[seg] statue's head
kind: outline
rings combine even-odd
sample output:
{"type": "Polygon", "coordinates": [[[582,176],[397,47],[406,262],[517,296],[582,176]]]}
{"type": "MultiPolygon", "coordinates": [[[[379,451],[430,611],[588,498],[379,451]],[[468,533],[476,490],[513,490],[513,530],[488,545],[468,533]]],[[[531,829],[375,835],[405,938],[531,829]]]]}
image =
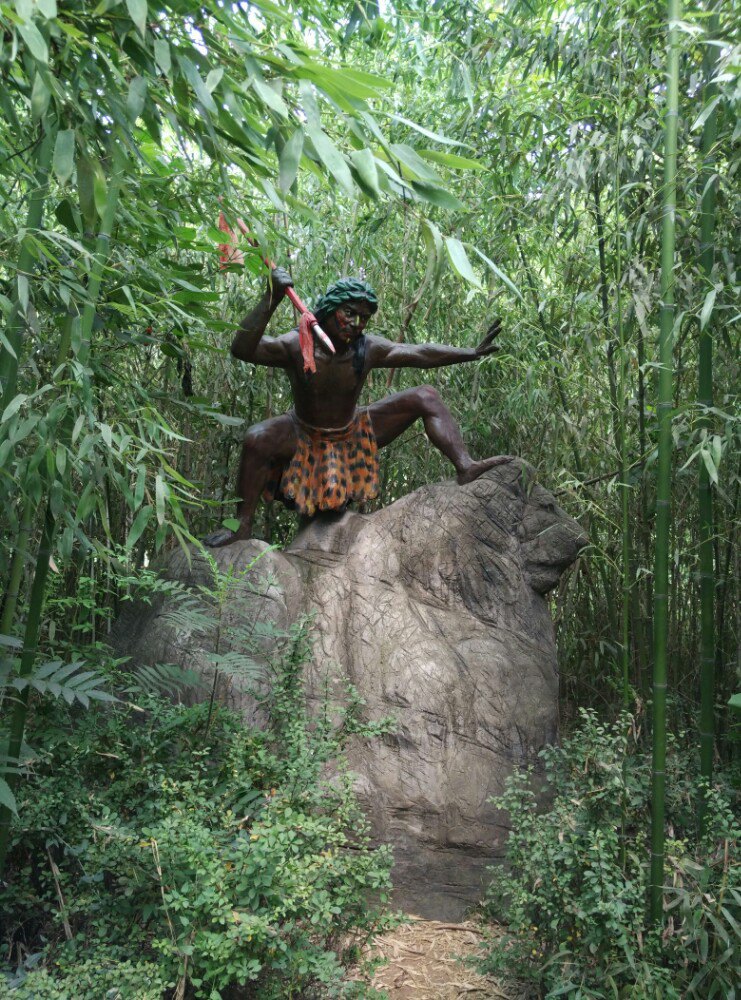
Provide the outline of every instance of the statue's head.
{"type": "Polygon", "coordinates": [[[322,297],[318,299],[314,308],[314,314],[335,345],[351,346],[354,354],[353,366],[357,374],[361,374],[364,368],[365,348],[364,330],[369,319],[378,310],[378,301],[375,291],[367,282],[358,278],[342,278],[330,286],[322,297]]]}
{"type": "Polygon", "coordinates": [[[313,312],[319,322],[325,321],[335,314],[339,309],[348,314],[362,315],[367,319],[378,310],[378,298],[372,287],[362,279],[346,277],[339,280],[332,284],[322,296],[317,300],[313,312]]]}

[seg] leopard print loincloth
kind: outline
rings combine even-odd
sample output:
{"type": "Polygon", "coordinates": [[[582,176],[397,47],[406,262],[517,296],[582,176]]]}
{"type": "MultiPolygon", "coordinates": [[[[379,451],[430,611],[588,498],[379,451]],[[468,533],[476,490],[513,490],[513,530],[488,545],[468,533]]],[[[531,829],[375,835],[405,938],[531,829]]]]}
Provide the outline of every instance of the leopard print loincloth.
{"type": "Polygon", "coordinates": [[[352,501],[363,502],[377,498],[379,491],[379,467],[377,453],[377,444],[369,414],[366,410],[359,410],[351,423],[341,429],[320,429],[303,423],[293,413],[297,434],[297,447],[289,463],[277,462],[272,467],[263,496],[267,500],[280,499],[306,516],[312,516],[318,511],[339,510],[352,501]]]}

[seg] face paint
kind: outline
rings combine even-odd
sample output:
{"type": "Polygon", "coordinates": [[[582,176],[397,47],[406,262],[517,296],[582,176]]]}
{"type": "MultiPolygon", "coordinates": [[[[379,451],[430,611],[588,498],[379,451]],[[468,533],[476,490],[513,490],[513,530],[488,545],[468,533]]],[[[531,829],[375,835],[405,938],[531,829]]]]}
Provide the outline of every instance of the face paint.
{"type": "Polygon", "coordinates": [[[357,305],[349,304],[338,307],[335,313],[337,325],[341,338],[347,342],[354,340],[362,335],[364,329],[371,315],[371,311],[363,302],[357,305]]]}

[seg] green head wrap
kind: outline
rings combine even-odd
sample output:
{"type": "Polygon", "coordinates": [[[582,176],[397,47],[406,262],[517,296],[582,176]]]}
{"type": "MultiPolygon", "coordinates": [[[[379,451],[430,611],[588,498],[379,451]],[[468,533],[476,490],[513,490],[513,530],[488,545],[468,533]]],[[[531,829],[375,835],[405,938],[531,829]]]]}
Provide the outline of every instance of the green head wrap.
{"type": "Polygon", "coordinates": [[[339,307],[346,302],[356,300],[365,300],[371,306],[374,313],[378,310],[378,299],[372,287],[365,281],[353,278],[342,278],[330,286],[324,295],[320,296],[314,307],[313,313],[319,321],[329,316],[339,307]]]}

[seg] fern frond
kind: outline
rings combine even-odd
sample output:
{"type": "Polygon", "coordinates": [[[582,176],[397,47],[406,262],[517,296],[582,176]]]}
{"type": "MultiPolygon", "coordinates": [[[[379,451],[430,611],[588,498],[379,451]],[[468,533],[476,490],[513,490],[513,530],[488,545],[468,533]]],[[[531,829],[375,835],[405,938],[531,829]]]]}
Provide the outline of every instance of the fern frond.
{"type": "Polygon", "coordinates": [[[213,612],[203,606],[203,602],[192,595],[178,595],[177,600],[169,607],[159,615],[160,621],[175,629],[185,631],[191,634],[196,633],[205,633],[214,629],[215,619],[213,612]]]}
{"type": "Polygon", "coordinates": [[[62,697],[70,706],[76,700],[88,708],[91,700],[112,702],[119,700],[99,686],[107,680],[95,671],[80,669],[84,667],[83,661],[75,661],[69,664],[63,664],[61,660],[55,660],[42,664],[26,677],[15,677],[6,685],[21,692],[30,687],[44,695],[50,695],[56,698],[62,697]]]}
{"type": "Polygon", "coordinates": [[[204,653],[204,659],[212,668],[236,677],[254,677],[263,673],[265,669],[263,665],[242,653],[235,651],[221,653],[204,653]]]}
{"type": "Polygon", "coordinates": [[[187,688],[201,688],[205,686],[203,680],[197,672],[172,663],[159,663],[151,665],[139,665],[131,683],[126,689],[126,693],[165,694],[171,695],[179,693],[187,688]]]}

